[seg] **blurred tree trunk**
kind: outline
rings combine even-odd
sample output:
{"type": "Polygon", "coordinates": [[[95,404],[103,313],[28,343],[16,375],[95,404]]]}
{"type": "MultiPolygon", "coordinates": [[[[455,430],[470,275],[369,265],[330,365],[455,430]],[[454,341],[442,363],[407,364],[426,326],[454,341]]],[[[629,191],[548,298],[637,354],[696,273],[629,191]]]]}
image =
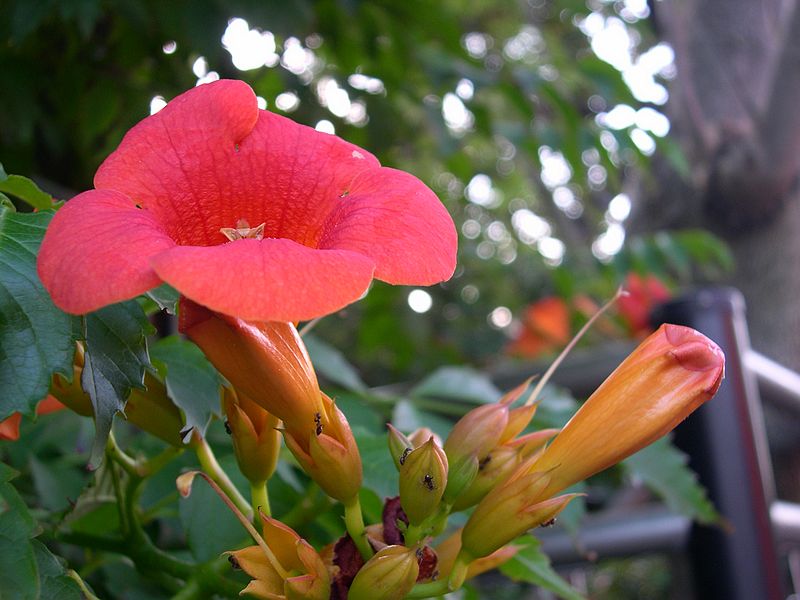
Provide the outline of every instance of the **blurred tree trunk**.
{"type": "Polygon", "coordinates": [[[700,226],[709,228],[727,241],[733,250],[738,267],[730,282],[742,290],[747,301],[752,343],[757,350],[800,371],[800,198],[797,187],[800,158],[800,6],[797,0],[664,0],[651,3],[658,35],[675,49],[677,76],[671,87],[668,111],[675,135],[687,155],[691,169],[691,182],[683,181],[663,164],[656,168],[658,183],[646,199],[647,227],[700,226]]]}

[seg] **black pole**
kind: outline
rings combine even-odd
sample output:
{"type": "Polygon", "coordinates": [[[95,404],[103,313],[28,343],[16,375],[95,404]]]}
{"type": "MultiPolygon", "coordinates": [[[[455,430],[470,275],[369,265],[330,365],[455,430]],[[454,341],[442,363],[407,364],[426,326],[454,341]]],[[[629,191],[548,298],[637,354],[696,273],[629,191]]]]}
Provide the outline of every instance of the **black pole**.
{"type": "Polygon", "coordinates": [[[715,398],[699,409],[676,430],[675,441],[690,457],[690,466],[696,471],[714,503],[729,525],[725,528],[695,525],[690,536],[689,548],[698,600],[778,600],[784,597],[768,507],[774,498],[774,485],[756,380],[743,363],[742,356],[749,347],[743,298],[737,290],[726,288],[699,289],[666,304],[654,315],[657,323],[668,322],[693,327],[718,343],[726,354],[726,376],[715,398]]]}

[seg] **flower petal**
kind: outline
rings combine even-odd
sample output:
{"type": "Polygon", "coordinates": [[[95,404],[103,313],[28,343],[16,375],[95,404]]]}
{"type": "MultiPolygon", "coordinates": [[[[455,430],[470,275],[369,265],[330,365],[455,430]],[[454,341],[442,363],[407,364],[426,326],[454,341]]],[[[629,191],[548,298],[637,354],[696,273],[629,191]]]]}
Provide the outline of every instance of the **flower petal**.
{"type": "Polygon", "coordinates": [[[109,304],[134,297],[160,284],[160,280],[149,264],[150,257],[174,246],[174,242],[167,236],[149,211],[138,209],[130,198],[113,191],[90,191],[79,195],[68,202],[56,213],[44,237],[38,257],[38,273],[55,304],[64,311],[75,314],[83,314],[109,304]]]}
{"type": "Polygon", "coordinates": [[[178,246],[152,258],[152,265],[161,278],[192,300],[215,311],[253,321],[296,321],[314,318],[337,310],[358,299],[366,290],[371,280],[374,266],[370,259],[352,252],[341,250],[315,250],[286,239],[242,239],[214,247],[178,246]]]}
{"type": "Polygon", "coordinates": [[[456,267],[457,236],[452,219],[434,193],[417,178],[407,173],[389,168],[380,168],[363,172],[351,184],[348,195],[342,199],[328,218],[325,232],[318,247],[349,250],[369,256],[376,264],[375,277],[392,284],[429,285],[449,279],[456,267]]]}
{"type": "Polygon", "coordinates": [[[265,237],[286,238],[315,248],[326,218],[356,175],[366,169],[379,169],[378,160],[366,151],[335,136],[322,133],[266,111],[258,111],[253,91],[243,82],[219,81],[196,88],[176,98],[159,112],[143,121],[127,134],[117,151],[102,164],[95,178],[96,187],[123,191],[154,212],[170,234],[182,245],[215,245],[226,241],[219,229],[234,228],[241,219],[254,228],[265,222],[265,237]]]}
{"type": "Polygon", "coordinates": [[[117,150],[107,158],[97,171],[94,181],[96,189],[112,189],[124,193],[152,212],[156,218],[178,242],[209,245],[224,241],[219,232],[220,227],[234,227],[237,221],[219,215],[219,207],[228,194],[225,167],[238,153],[238,145],[254,126],[259,114],[255,94],[248,85],[240,81],[223,80],[197,87],[175,98],[160,111],[142,121],[127,133],[117,150]]]}

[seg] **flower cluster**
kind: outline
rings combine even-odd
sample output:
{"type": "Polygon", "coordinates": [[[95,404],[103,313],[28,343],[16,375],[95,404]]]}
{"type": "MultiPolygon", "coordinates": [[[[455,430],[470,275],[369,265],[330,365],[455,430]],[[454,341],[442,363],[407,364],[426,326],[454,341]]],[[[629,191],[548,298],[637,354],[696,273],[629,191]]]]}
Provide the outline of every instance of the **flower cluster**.
{"type": "MultiPolygon", "coordinates": [[[[459,420],[444,443],[426,429],[406,435],[389,426],[389,448],[399,473],[399,496],[386,501],[382,522],[365,526],[359,503],[363,467],[359,450],[345,415],[321,389],[296,323],[334,311],[361,298],[374,278],[393,284],[429,285],[449,278],[455,266],[456,235],[452,220],[434,194],[412,175],[384,167],[365,150],[257,108],[254,92],[242,82],[222,81],[194,88],[133,128],[97,172],[94,189],[72,199],[56,214],[42,244],[38,262],[39,275],[57,305],[69,313],[83,313],[136,296],[164,282],[180,291],[179,330],[199,347],[225,378],[221,399],[239,468],[255,489],[262,488],[275,470],[282,437],[298,466],[344,508],[346,534],[332,546],[317,550],[290,527],[271,517],[266,499],[252,506],[261,533],[240,513],[257,545],[229,552],[231,562],[253,578],[244,591],[255,598],[380,600],[437,596],[460,587],[464,579],[508,560],[516,551],[511,542],[520,534],[552,519],[577,495],[561,493],[571,485],[619,461],[663,435],[716,392],[723,374],[724,357],[715,344],[691,329],[666,324],[645,340],[589,399],[562,430],[529,430],[537,405],[525,382],[496,403],[478,407],[459,420]],[[452,513],[475,507],[465,526],[432,548],[452,513]]],[[[134,392],[125,408],[129,419],[172,444],[180,445],[181,414],[169,401],[163,383],[148,374],[147,390],[134,392]]],[[[83,364],[80,346],[67,405],[92,413],[78,382],[83,364]]],[[[229,504],[237,510],[237,493],[203,452],[229,504]]],[[[550,337],[565,341],[560,329],[550,337]]]]}

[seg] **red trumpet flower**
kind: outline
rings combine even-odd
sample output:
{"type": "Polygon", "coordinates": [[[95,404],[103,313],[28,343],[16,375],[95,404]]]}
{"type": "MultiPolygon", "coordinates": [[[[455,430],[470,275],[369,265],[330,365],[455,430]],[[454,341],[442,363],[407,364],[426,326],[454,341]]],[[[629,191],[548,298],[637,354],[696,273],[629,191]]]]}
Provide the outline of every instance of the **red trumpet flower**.
{"type": "Polygon", "coordinates": [[[429,285],[449,278],[454,269],[457,239],[453,221],[431,190],[410,174],[382,166],[372,154],[342,140],[258,108],[254,91],[243,82],[227,80],[199,86],[175,98],[164,109],[135,126],[100,167],[94,178],[95,189],[78,195],[56,213],[42,243],[38,261],[39,276],[56,304],[67,312],[80,314],[139,295],[165,281],[195,302],[220,313],[256,321],[299,321],[330,313],[360,298],[374,278],[393,284],[429,285]]]}

